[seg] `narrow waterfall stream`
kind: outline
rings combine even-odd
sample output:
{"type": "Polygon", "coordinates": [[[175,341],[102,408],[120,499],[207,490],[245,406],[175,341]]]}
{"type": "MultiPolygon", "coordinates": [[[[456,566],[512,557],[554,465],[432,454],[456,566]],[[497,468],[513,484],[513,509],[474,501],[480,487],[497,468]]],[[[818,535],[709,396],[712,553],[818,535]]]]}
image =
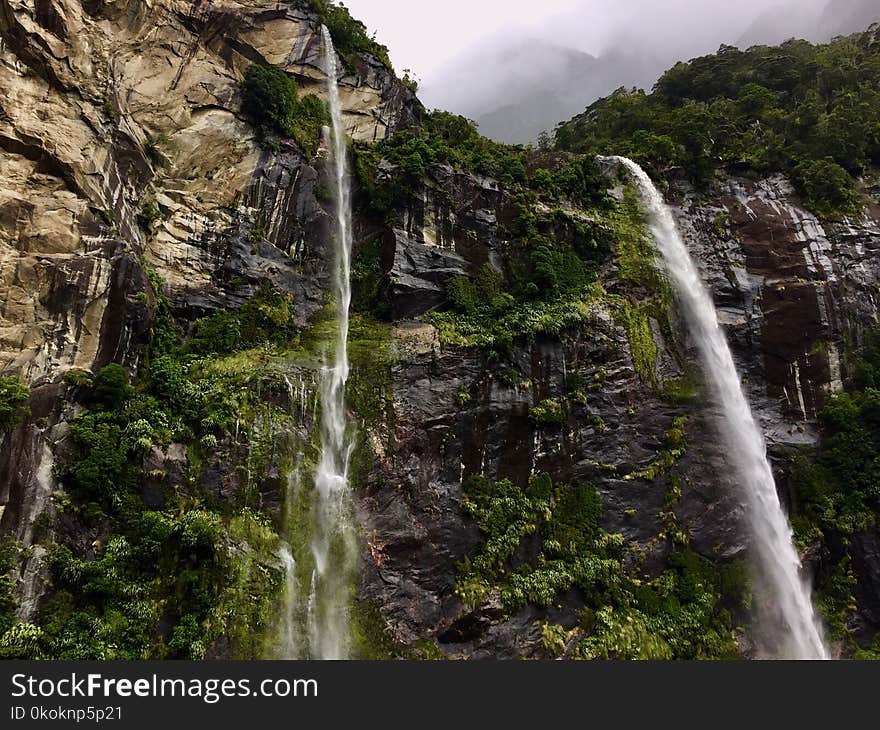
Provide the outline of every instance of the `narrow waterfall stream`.
{"type": "Polygon", "coordinates": [[[322,26],[327,87],[332,124],[329,131],[335,187],[336,211],[332,287],[332,293],[336,309],[336,339],[332,344],[320,376],[321,410],[320,428],[321,442],[320,460],[315,477],[316,502],[311,548],[315,563],[308,605],[308,629],[309,657],[315,659],[344,659],[348,657],[350,640],[349,611],[357,554],[348,471],[353,444],[348,428],[345,392],[350,370],[348,356],[349,314],[352,294],[350,280],[352,241],[351,195],[347,156],[347,142],[338,85],[337,57],[328,29],[322,26]]]}
{"type": "MultiPolygon", "coordinates": [[[[283,659],[336,660],[350,658],[350,609],[356,577],[358,554],[349,477],[349,466],[354,443],[347,419],[346,390],[350,369],[348,354],[349,319],[352,294],[350,282],[352,241],[351,194],[347,155],[347,142],[339,93],[337,57],[328,29],[322,27],[328,98],[332,125],[324,130],[336,203],[332,240],[331,298],[335,311],[334,336],[325,346],[324,363],[318,375],[320,456],[314,475],[313,494],[305,493],[302,454],[288,477],[285,522],[289,530],[295,521],[293,516],[303,504],[310,505],[310,516],[288,535],[280,555],[285,576],[284,600],[276,654],[283,659]],[[310,541],[307,556],[300,552],[298,560],[293,547],[310,541]]],[[[288,382],[292,403],[305,400],[306,386],[300,393],[288,382]]]]}
{"type": "Polygon", "coordinates": [[[661,194],[641,167],[629,159],[614,156],[608,160],[617,162],[628,170],[637,186],[647,213],[649,227],[658,247],[662,265],[669,277],[681,306],[683,314],[700,352],[706,380],[714,399],[721,409],[720,430],[729,459],[745,495],[758,572],[771,604],[775,654],[781,659],[826,659],[831,658],[812,602],[810,585],[801,577],[801,565],[793,540],[792,531],[778,496],[763,434],[754,417],[742,387],[729,345],[720,326],[714,304],[685,245],[675,221],[661,194]]]}

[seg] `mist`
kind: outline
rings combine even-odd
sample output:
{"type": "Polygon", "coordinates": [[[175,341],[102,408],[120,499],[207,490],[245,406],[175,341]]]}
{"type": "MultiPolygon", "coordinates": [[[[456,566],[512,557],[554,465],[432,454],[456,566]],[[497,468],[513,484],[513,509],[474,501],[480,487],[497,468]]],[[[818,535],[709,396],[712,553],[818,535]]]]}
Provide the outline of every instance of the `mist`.
{"type": "MultiPolygon", "coordinates": [[[[541,14],[534,4],[531,16],[513,12],[521,21],[513,26],[508,19],[485,29],[475,42],[456,53],[455,57],[423,70],[420,96],[427,107],[447,109],[478,121],[482,133],[505,142],[524,143],[534,141],[539,133],[582,111],[586,106],[620,86],[650,88],[665,69],[678,61],[713,52],[723,43],[744,48],[759,44],[776,44],[793,37],[823,42],[838,34],[859,31],[880,18],[880,0],[714,0],[578,0],[564,11],[541,14]]],[[[512,2],[509,8],[515,12],[522,3],[512,2]]]]}

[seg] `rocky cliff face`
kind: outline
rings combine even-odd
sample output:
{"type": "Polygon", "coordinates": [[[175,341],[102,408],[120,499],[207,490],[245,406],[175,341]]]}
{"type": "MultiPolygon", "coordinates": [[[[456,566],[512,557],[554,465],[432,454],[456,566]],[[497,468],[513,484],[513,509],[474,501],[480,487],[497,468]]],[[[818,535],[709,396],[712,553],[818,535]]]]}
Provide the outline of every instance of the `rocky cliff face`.
{"type": "MultiPolygon", "coordinates": [[[[156,271],[183,317],[238,305],[266,281],[295,295],[297,320],[304,324],[321,305],[328,266],[328,217],[315,195],[323,164],[289,141],[268,152],[242,117],[239,84],[245,68],[254,62],[275,64],[297,78],[301,93],[323,93],[322,44],[317,16],[307,3],[84,3],[74,2],[8,3],[0,6],[0,217],[0,370],[21,375],[32,386],[32,420],[3,438],[0,527],[29,546],[32,521],[49,507],[49,496],[55,487],[53,453],[67,436],[63,376],[70,370],[95,371],[114,361],[135,372],[150,337],[155,301],[143,267],[156,271]]],[[[381,63],[364,54],[352,62],[340,86],[347,126],[353,139],[375,141],[411,119],[419,104],[381,63]]],[[[35,606],[29,602],[20,613],[29,618],[35,606]]]]}
{"type": "MultiPolygon", "coordinates": [[[[472,352],[440,347],[431,326],[402,324],[395,330],[402,354],[394,375],[394,451],[381,461],[379,485],[362,494],[362,516],[379,549],[365,575],[365,595],[380,599],[399,635],[411,641],[429,631],[451,656],[543,656],[540,622],[549,616],[530,607],[505,619],[496,596],[474,610],[452,596],[457,563],[472,553],[479,536],[460,513],[462,475],[476,473],[526,483],[531,475],[544,471],[563,481],[587,481],[597,485],[602,498],[602,524],[609,532],[623,534],[646,576],[659,569],[671,545],[666,500],[672,479],[686,485],[674,512],[692,547],[702,554],[726,561],[749,554],[743,506],[733,482],[724,447],[716,441],[711,407],[671,404],[637,373],[626,331],[600,306],[589,326],[560,338],[545,337],[516,347],[502,367],[472,352]],[[562,424],[542,427],[529,418],[529,409],[548,398],[564,399],[571,372],[603,385],[567,410],[562,424]],[[680,416],[689,416],[687,453],[670,475],[650,470],[666,432],[680,416]],[[455,397],[462,387],[474,396],[462,407],[455,397]]],[[[781,177],[754,182],[733,177],[709,200],[674,182],[670,194],[682,230],[711,287],[751,399],[779,466],[792,448],[817,443],[816,415],[846,378],[843,351],[847,338],[876,324],[880,218],[872,205],[864,219],[824,224],[803,208],[791,186],[781,177]]],[[[441,170],[435,183],[450,187],[455,213],[426,193],[424,202],[402,214],[395,230],[392,301],[396,312],[409,319],[436,305],[438,281],[504,256],[495,225],[507,215],[505,195],[480,179],[456,180],[441,170]]],[[[656,369],[664,381],[681,377],[696,357],[684,331],[663,334],[660,321],[650,320],[658,352],[656,369]]],[[[568,629],[576,625],[577,596],[568,595],[549,615],[568,629]]],[[[858,608],[867,644],[877,629],[877,599],[868,599],[858,608]]],[[[871,558],[858,569],[857,581],[876,597],[871,558]]],[[[601,275],[608,287],[616,286],[613,266],[601,275]]],[[[878,538],[873,532],[862,538],[866,555],[878,538]]],[[[749,640],[742,637],[740,650],[749,654],[749,640]]]]}
{"type": "MultiPolygon", "coordinates": [[[[80,411],[63,376],[70,371],[96,371],[113,361],[136,373],[155,327],[157,302],[145,270],[156,271],[182,325],[218,310],[236,310],[265,283],[293,296],[295,320],[306,336],[319,325],[331,266],[323,164],[288,139],[263,149],[240,113],[239,81],[250,62],[275,64],[296,77],[303,93],[323,93],[317,18],[307,3],[98,2],[0,0],[0,369],[32,384],[31,418],[0,440],[0,530],[31,549],[17,565],[21,621],[34,621],[49,581],[44,550],[54,531],[84,545],[103,536],[79,534],[56,513],[65,489],[55,467],[69,453],[69,424],[80,411]]],[[[455,590],[460,563],[481,544],[480,530],[462,510],[464,477],[481,475],[522,485],[541,472],[558,482],[594,484],[601,498],[601,528],[624,537],[626,565],[645,580],[659,575],[676,540],[721,565],[748,555],[743,508],[712,427],[714,414],[698,397],[670,398],[660,385],[690,380],[693,351],[676,320],[647,319],[653,359],[647,374],[626,328],[599,299],[577,327],[515,343],[501,363],[475,348],[447,345],[422,315],[448,305],[447,283],[504,260],[518,201],[496,181],[438,164],[386,219],[362,212],[357,219],[359,257],[376,241],[391,323],[379,346],[354,347],[354,404],[362,438],[355,494],[363,541],[358,599],[380,618],[371,630],[396,647],[429,645],[450,657],[543,657],[549,652],[544,624],[574,630],[584,598],[576,589],[561,593],[552,607],[506,610],[495,592],[469,604],[455,590]],[[688,447],[670,456],[669,437],[685,418],[688,447]],[[536,419],[534,408],[549,401],[562,403],[558,419],[536,419]]],[[[732,177],[708,200],[673,182],[670,192],[682,228],[712,287],[753,401],[777,457],[793,446],[816,442],[816,414],[847,377],[843,348],[848,336],[878,322],[880,208],[875,187],[864,189],[872,203],[864,219],[825,224],[803,209],[785,179],[754,181],[732,177]]],[[[315,396],[314,362],[290,357],[251,384],[262,400],[287,412],[290,421],[254,425],[274,446],[258,485],[261,507],[276,523],[282,520],[284,493],[303,463],[290,457],[290,442],[311,442],[315,396]]],[[[419,120],[418,100],[379,61],[362,54],[349,58],[342,91],[349,131],[355,140],[376,141],[419,120]]],[[[237,431],[200,465],[194,481],[201,492],[232,503],[250,477],[254,449],[237,431]]],[[[880,627],[880,586],[876,531],[862,537],[854,566],[862,597],[853,615],[866,646],[880,627]]],[[[178,442],[145,456],[142,495],[152,509],[162,508],[162,489],[184,481],[188,450],[178,442]]],[[[604,289],[632,299],[613,256],[599,272],[604,289]]],[[[229,643],[219,639],[208,653],[230,655],[229,643]]],[[[739,653],[751,654],[749,637],[741,635],[739,653]]]]}

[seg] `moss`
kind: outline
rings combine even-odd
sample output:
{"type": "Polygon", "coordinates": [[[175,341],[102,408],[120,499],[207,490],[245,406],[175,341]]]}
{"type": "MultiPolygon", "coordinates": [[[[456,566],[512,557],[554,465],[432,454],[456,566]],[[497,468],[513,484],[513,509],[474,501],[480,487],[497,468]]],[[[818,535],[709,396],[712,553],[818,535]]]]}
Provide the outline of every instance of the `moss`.
{"type": "Polygon", "coordinates": [[[615,312],[616,317],[626,331],[635,371],[643,382],[656,383],[656,365],[658,354],[658,348],[655,341],[651,325],[651,315],[653,308],[652,303],[632,303],[626,300],[615,312]]]}
{"type": "MultiPolygon", "coordinates": [[[[528,604],[543,612],[556,604],[558,595],[577,587],[584,601],[580,625],[568,633],[549,621],[543,624],[542,635],[546,651],[553,657],[620,659],[723,658],[735,656],[730,610],[742,608],[748,588],[741,565],[719,566],[676,543],[662,575],[648,581],[627,569],[622,536],[608,534],[600,529],[601,504],[597,492],[588,484],[568,485],[555,483],[543,474],[532,479],[527,487],[473,476],[465,479],[463,510],[475,520],[484,538],[476,552],[460,563],[455,593],[465,602],[477,608],[487,596],[499,594],[506,609],[512,613],[528,604]]],[[[679,444],[677,434],[670,435],[670,449],[679,444]]]]}
{"type": "Polygon", "coordinates": [[[623,478],[628,481],[637,480],[653,481],[667,474],[686,453],[688,446],[686,438],[686,429],[688,420],[686,416],[675,417],[670,428],[665,434],[656,458],[645,468],[627,475],[623,478]]]}
{"type": "Polygon", "coordinates": [[[352,264],[351,281],[353,297],[352,305],[353,311],[370,314],[381,319],[388,319],[389,309],[386,294],[387,281],[382,261],[383,251],[383,236],[377,235],[367,239],[360,244],[352,264]]]}
{"type": "Polygon", "coordinates": [[[534,423],[540,426],[559,424],[564,423],[564,411],[561,403],[555,400],[547,399],[529,409],[529,417],[534,423]]]}
{"type": "Polygon", "coordinates": [[[230,541],[228,576],[227,583],[209,620],[208,636],[224,636],[229,642],[229,658],[262,658],[271,656],[271,637],[268,630],[273,626],[277,601],[283,585],[283,576],[278,564],[280,538],[263,517],[249,510],[245,510],[230,521],[226,532],[230,541]]]}
{"type": "Polygon", "coordinates": [[[405,650],[404,646],[397,642],[381,613],[378,603],[373,601],[356,601],[351,614],[352,658],[356,660],[369,661],[400,659],[405,650]]]}
{"type": "Polygon", "coordinates": [[[639,196],[633,185],[627,185],[624,191],[624,196],[618,208],[610,217],[610,224],[616,240],[616,258],[619,269],[618,278],[622,281],[643,288],[652,294],[660,295],[668,286],[657,267],[657,252],[646,226],[639,196]]]}
{"type": "Polygon", "coordinates": [[[664,381],[661,386],[658,394],[662,400],[673,405],[686,406],[698,404],[703,398],[702,384],[695,374],[689,373],[678,379],[664,381]]]}

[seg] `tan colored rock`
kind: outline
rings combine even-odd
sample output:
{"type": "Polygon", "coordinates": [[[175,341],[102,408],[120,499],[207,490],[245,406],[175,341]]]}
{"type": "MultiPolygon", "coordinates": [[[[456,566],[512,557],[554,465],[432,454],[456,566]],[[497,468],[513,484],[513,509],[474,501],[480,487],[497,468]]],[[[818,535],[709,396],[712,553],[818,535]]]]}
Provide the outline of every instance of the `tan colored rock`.
{"type": "MultiPolygon", "coordinates": [[[[264,190],[263,180],[283,159],[260,151],[251,129],[240,116],[238,84],[247,67],[257,60],[277,64],[300,79],[302,93],[325,94],[320,31],[307,5],[294,3],[282,7],[268,0],[242,0],[194,5],[180,0],[118,0],[85,7],[80,0],[54,0],[40,16],[27,0],[0,0],[0,339],[0,370],[21,370],[32,381],[69,369],[98,367],[102,352],[122,356],[117,343],[101,342],[107,329],[126,339],[117,306],[108,314],[108,298],[127,296],[113,287],[121,262],[143,254],[177,296],[209,290],[223,258],[223,237],[254,218],[259,211],[243,207],[250,189],[264,190]],[[162,215],[148,236],[137,224],[138,214],[146,201],[156,206],[162,215]]],[[[364,57],[343,81],[343,102],[351,135],[359,139],[382,139],[411,96],[380,64],[364,57]]],[[[279,199],[268,228],[281,257],[300,246],[282,222],[293,202],[279,199]]]]}

